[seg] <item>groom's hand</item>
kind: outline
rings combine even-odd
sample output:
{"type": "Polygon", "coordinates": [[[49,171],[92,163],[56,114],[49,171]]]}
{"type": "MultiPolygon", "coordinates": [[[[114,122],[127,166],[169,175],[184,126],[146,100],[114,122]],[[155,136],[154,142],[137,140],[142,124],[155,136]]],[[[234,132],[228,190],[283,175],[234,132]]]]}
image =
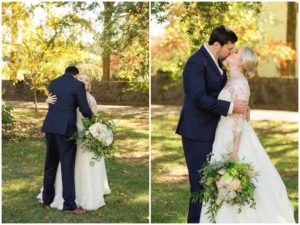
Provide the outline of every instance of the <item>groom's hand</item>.
{"type": "Polygon", "coordinates": [[[238,100],[234,102],[233,111],[234,113],[241,114],[246,114],[248,109],[248,102],[244,100],[238,100]]]}

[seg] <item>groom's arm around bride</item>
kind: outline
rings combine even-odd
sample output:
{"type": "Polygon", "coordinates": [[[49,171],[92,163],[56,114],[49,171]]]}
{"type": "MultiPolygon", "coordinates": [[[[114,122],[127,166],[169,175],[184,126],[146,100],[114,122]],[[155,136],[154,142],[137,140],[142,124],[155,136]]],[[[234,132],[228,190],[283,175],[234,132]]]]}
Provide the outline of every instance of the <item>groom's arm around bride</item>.
{"type": "Polygon", "coordinates": [[[49,86],[49,93],[51,93],[58,98],[56,104],[50,104],[49,107],[48,112],[45,119],[43,128],[43,132],[48,133],[52,133],[64,135],[71,136],[76,129],[76,108],[78,107],[83,116],[91,118],[92,114],[87,101],[85,88],[83,83],[74,78],[72,73],[65,72],[65,74],[52,81],[49,86]]]}

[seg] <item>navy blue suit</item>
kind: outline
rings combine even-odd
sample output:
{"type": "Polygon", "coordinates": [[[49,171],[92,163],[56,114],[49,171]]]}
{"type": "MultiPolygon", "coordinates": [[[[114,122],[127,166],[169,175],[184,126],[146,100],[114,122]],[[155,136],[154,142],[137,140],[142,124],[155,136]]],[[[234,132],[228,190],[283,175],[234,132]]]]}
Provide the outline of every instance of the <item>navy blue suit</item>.
{"type": "MultiPolygon", "coordinates": [[[[190,189],[191,192],[197,192],[201,189],[200,184],[200,175],[198,171],[206,160],[207,155],[212,152],[212,146],[214,139],[216,128],[221,115],[226,116],[230,106],[230,102],[219,100],[217,98],[220,92],[224,86],[227,80],[226,71],[222,76],[218,68],[203,45],[200,49],[189,58],[185,65],[183,73],[184,97],[184,101],[176,133],[182,136],[182,143],[189,173],[190,189]]],[[[199,223],[202,202],[193,203],[190,199],[188,218],[188,223],[199,223]]]]}
{"type": "Polygon", "coordinates": [[[77,208],[75,201],[75,190],[74,173],[76,150],[76,144],[72,141],[66,140],[77,130],[76,125],[76,110],[78,106],[80,111],[85,117],[91,117],[92,113],[88,105],[87,101],[85,88],[83,83],[75,79],[72,75],[64,74],[51,82],[49,88],[49,92],[57,96],[58,100],[55,104],[49,104],[49,108],[43,124],[42,130],[46,135],[46,144],[47,148],[44,172],[44,180],[43,203],[47,205],[51,204],[55,195],[55,188],[54,186],[56,173],[59,161],[61,162],[61,166],[64,202],[63,209],[66,210],[73,210],[77,208]]]}

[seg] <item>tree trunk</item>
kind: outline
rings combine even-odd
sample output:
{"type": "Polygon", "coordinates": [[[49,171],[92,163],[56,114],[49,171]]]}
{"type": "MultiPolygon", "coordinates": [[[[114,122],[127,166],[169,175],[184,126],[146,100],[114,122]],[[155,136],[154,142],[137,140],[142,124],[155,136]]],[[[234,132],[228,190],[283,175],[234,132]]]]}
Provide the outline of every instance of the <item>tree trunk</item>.
{"type": "MultiPolygon", "coordinates": [[[[102,57],[103,63],[103,80],[108,81],[109,81],[111,77],[110,70],[110,41],[111,43],[110,36],[108,35],[104,38],[106,38],[105,42],[104,49],[102,57]]],[[[105,11],[104,18],[104,32],[106,32],[110,29],[109,25],[112,14],[110,10],[113,6],[114,2],[103,2],[105,11]]]]}
{"type": "Polygon", "coordinates": [[[38,90],[34,89],[34,100],[35,108],[35,112],[39,111],[38,110],[37,103],[37,91],[38,90]]]}
{"type": "MultiPolygon", "coordinates": [[[[297,16],[297,3],[295,2],[287,2],[287,29],[286,40],[289,45],[290,45],[294,50],[296,46],[296,36],[297,16]]],[[[288,61],[286,67],[281,67],[281,76],[291,76],[295,77],[296,73],[296,64],[295,60],[293,61],[288,61]]]]}
{"type": "Polygon", "coordinates": [[[19,20],[18,15],[18,11],[20,7],[19,6],[17,2],[14,6],[12,3],[11,8],[12,12],[11,19],[11,52],[10,57],[11,73],[12,71],[10,79],[16,82],[17,75],[18,69],[18,60],[17,49],[18,23],[19,20]]]}
{"type": "Polygon", "coordinates": [[[107,56],[103,56],[103,80],[108,81],[110,80],[110,55],[105,55],[107,56]]]}

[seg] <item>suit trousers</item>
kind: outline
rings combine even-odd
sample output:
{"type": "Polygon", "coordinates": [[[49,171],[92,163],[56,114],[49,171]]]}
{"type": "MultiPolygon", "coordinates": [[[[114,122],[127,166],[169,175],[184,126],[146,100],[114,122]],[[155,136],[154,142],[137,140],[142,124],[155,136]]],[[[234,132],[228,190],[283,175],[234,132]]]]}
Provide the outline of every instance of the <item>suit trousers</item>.
{"type": "Polygon", "coordinates": [[[54,198],[55,194],[55,181],[57,169],[59,161],[61,162],[61,168],[63,191],[63,197],[64,201],[63,210],[74,210],[78,207],[75,202],[75,184],[74,173],[75,165],[76,149],[76,145],[74,141],[67,141],[68,137],[60,135],[54,134],[46,134],[46,147],[47,145],[46,158],[44,171],[43,196],[43,203],[47,205],[51,204],[54,198]]]}
{"type": "MultiPolygon", "coordinates": [[[[199,171],[203,165],[206,160],[208,155],[212,152],[212,148],[213,142],[203,142],[189,139],[182,137],[182,143],[186,162],[188,170],[189,175],[190,189],[190,193],[200,192],[201,188],[200,182],[201,176],[199,171]]],[[[189,206],[188,216],[187,223],[199,223],[202,205],[202,202],[192,202],[192,199],[190,199],[189,206]]]]}

